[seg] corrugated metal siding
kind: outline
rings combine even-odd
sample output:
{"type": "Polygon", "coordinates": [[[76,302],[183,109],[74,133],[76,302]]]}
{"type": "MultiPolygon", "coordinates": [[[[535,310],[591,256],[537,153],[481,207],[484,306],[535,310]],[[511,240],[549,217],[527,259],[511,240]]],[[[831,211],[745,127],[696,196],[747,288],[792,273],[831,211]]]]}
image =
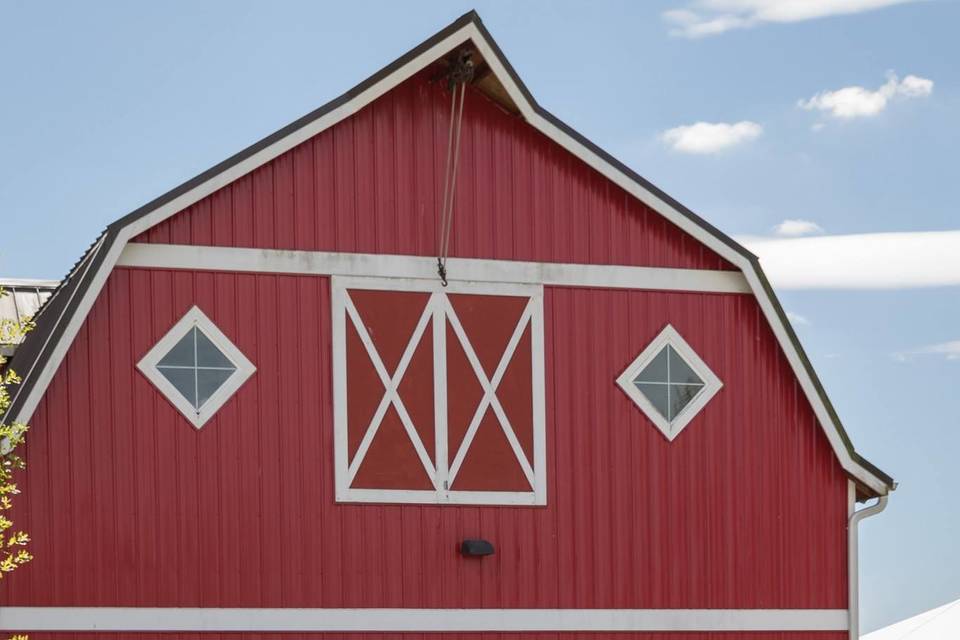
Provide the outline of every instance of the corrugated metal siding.
{"type": "MultiPolygon", "coordinates": [[[[360,112],[290,151],[137,238],[143,242],[422,255],[434,256],[448,131],[449,97],[426,73],[399,86],[360,112]]],[[[476,92],[469,93],[465,107],[456,211],[450,252],[453,256],[523,260],[733,270],[731,265],[525,123],[476,92]]]]}
{"type": "Polygon", "coordinates": [[[35,561],[0,584],[2,603],[23,605],[385,607],[841,608],[846,606],[846,479],[755,302],[750,296],[554,288],[545,292],[549,505],[545,508],[336,505],[333,498],[329,280],[318,277],[118,269],[111,276],[36,413],[25,452],[28,463],[14,520],[32,533],[35,561]],[[199,305],[257,366],[257,372],[200,432],[189,425],[134,367],[137,361],[193,303],[199,305]],[[725,383],[725,387],[673,443],[668,443],[615,385],[615,377],[668,321],[674,325],[725,383]],[[456,554],[461,538],[485,536],[497,545],[497,555],[479,562],[456,554]]]}

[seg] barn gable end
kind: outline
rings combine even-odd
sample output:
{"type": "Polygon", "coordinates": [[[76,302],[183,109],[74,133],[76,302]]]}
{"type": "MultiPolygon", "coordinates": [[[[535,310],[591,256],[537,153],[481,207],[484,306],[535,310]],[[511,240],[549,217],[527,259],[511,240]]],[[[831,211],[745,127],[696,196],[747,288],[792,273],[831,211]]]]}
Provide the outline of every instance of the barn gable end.
{"type": "Polygon", "coordinates": [[[850,626],[847,522],[858,500],[887,495],[895,483],[854,451],[754,256],[549,114],[533,100],[476,15],[471,12],[348,93],[108,227],[40,314],[38,330],[12,364],[25,377],[10,416],[32,423],[22,521],[37,534],[36,566],[1,585],[0,628],[9,628],[32,607],[65,607],[69,629],[305,632],[494,631],[799,632],[839,640],[850,626]],[[451,95],[439,76],[448,55],[466,47],[476,54],[482,72],[467,94],[447,284],[437,278],[438,231],[451,95]],[[200,368],[217,371],[218,354],[198,356],[203,331],[226,354],[249,365],[217,399],[217,410],[200,417],[200,368]],[[645,384],[703,393],[675,432],[670,418],[686,406],[632,392],[645,384]],[[452,543],[487,536],[498,546],[494,558],[463,558],[452,543]],[[193,375],[192,401],[171,402],[181,369],[193,375]],[[193,355],[169,356],[189,329],[193,355]],[[130,611],[101,619],[97,607],[130,607],[130,611]],[[655,372],[660,361],[673,363],[675,376],[655,372]]]}
{"type": "MultiPolygon", "coordinates": [[[[664,242],[642,239],[644,263],[675,264],[688,260],[722,269],[729,268],[725,261],[741,270],[781,345],[843,467],[858,484],[858,497],[887,494],[894,481],[855,451],[754,255],[540,107],[520,80],[476,14],[472,11],[342,96],[116,222],[103,233],[73,270],[39,318],[37,338],[21,349],[14,364],[25,375],[24,383],[16,392],[9,414],[20,420],[28,420],[112,267],[120,258],[126,244],[137,237],[154,242],[166,237],[163,230],[146,234],[152,228],[317,135],[354,114],[467,42],[476,49],[495,79],[485,83],[496,87],[484,95],[498,97],[501,105],[517,111],[525,122],[645,205],[625,201],[618,209],[647,215],[652,210],[721,257],[721,261],[664,224],[650,221],[651,238],[663,238],[664,242]]],[[[216,240],[203,204],[186,216],[178,216],[191,230],[172,231],[178,221],[168,223],[170,238],[206,240],[210,244],[245,244],[252,241],[256,222],[252,217],[245,228],[225,230],[223,240],[216,240]]],[[[610,252],[636,262],[633,251],[617,246],[617,236],[589,234],[570,234],[570,256],[593,257],[607,241],[610,252]]],[[[382,242],[429,256],[430,235],[436,227],[427,215],[413,214],[429,229],[414,230],[397,226],[397,239],[382,242]]],[[[308,227],[298,227],[292,219],[274,230],[272,221],[260,220],[264,240],[273,243],[311,243],[308,227]]],[[[485,248],[501,255],[521,255],[538,242],[527,225],[508,248],[488,239],[485,248]]],[[[339,217],[338,241],[356,244],[356,226],[348,222],[357,204],[348,202],[324,213],[339,217]]],[[[273,170],[259,173],[264,184],[261,206],[272,207],[275,186],[273,170]]],[[[292,171],[278,168],[281,180],[280,198],[290,198],[292,171]]],[[[220,195],[219,208],[234,208],[236,200],[220,195]]],[[[252,176],[232,188],[237,191],[247,184],[252,197],[252,176]]],[[[601,191],[619,201],[614,188],[603,184],[601,191]]],[[[422,192],[406,205],[430,201],[422,192]]],[[[330,242],[320,238],[314,224],[316,247],[330,242]]],[[[295,208],[304,216],[307,207],[302,200],[295,208]]],[[[277,164],[296,164],[296,154],[277,164]]],[[[458,247],[468,254],[481,247],[458,247]]],[[[311,142],[315,149],[321,143],[322,136],[311,142]]],[[[533,248],[529,256],[545,255],[533,248]]],[[[314,157],[313,170],[320,169],[314,157]]]]}

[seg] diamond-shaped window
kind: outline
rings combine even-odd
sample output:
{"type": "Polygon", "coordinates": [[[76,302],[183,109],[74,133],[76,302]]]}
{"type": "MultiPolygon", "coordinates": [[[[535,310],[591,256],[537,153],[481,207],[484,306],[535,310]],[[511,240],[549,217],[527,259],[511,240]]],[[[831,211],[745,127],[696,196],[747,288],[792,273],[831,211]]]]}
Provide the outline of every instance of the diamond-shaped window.
{"type": "Polygon", "coordinates": [[[193,307],[157,344],[138,364],[138,368],[195,427],[200,428],[239,388],[255,370],[254,366],[212,322],[197,307],[193,307]]]}
{"type": "Polygon", "coordinates": [[[674,328],[668,325],[618,378],[618,384],[669,440],[673,440],[723,385],[720,381],[674,328]]]}

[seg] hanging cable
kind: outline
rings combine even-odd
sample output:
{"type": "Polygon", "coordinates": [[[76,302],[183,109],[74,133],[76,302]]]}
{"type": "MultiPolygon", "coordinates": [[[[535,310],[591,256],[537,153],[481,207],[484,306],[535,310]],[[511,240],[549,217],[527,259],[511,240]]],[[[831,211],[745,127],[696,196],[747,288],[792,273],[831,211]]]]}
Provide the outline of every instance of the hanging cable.
{"type": "Polygon", "coordinates": [[[440,214],[440,229],[437,236],[437,262],[438,274],[444,286],[447,284],[444,254],[445,239],[447,224],[447,206],[449,195],[450,172],[452,167],[452,154],[455,123],[456,87],[451,96],[447,150],[445,166],[443,199],[440,214]]]}
{"type": "Polygon", "coordinates": [[[448,86],[451,91],[451,102],[443,197],[440,216],[440,230],[438,235],[437,260],[438,274],[443,286],[447,286],[447,260],[449,252],[449,244],[452,227],[462,124],[462,117],[467,85],[473,78],[473,63],[469,52],[461,52],[451,66],[448,76],[448,86]]]}

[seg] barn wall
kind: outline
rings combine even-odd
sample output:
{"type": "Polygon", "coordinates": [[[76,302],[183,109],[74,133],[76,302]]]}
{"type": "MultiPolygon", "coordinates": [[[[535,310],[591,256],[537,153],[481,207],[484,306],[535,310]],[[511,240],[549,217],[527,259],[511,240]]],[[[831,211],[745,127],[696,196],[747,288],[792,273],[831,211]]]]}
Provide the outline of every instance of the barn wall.
{"type": "MultiPolygon", "coordinates": [[[[403,84],[350,117],[138,237],[135,241],[167,243],[435,256],[449,122],[450,97],[438,83],[429,82],[430,70],[403,84]]],[[[462,257],[730,270],[734,267],[522,121],[506,112],[479,93],[471,92],[466,99],[451,255],[462,257]]]]}
{"type": "Polygon", "coordinates": [[[8,605],[273,607],[846,608],[846,479],[755,301],[746,295],[547,288],[545,292],[548,502],[547,508],[337,505],[333,498],[329,280],[323,277],[181,272],[121,268],[111,275],[33,418],[15,521],[33,534],[34,563],[0,583],[0,601],[8,605]],[[259,369],[203,429],[196,431],[134,367],[138,359],[194,304],[199,305],[259,369]],[[616,386],[614,379],[669,320],[726,385],[673,443],[668,443],[616,386]],[[461,558],[455,551],[461,538],[485,536],[497,545],[497,555],[483,560],[461,558]]]}

